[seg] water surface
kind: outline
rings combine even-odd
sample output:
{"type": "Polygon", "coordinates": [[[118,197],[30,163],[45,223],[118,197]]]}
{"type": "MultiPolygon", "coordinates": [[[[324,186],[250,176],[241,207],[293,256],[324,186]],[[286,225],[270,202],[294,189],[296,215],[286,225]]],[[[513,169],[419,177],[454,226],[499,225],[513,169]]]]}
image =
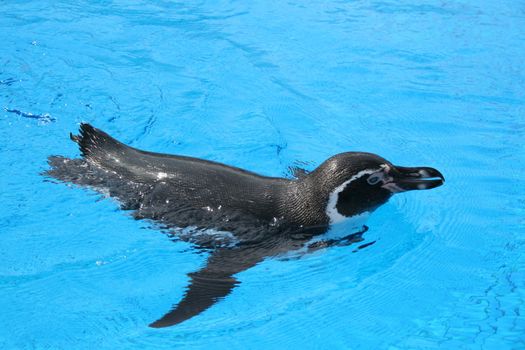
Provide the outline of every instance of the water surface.
{"type": "Polygon", "coordinates": [[[42,349],[101,348],[187,348],[264,349],[273,348],[412,349],[525,349],[525,182],[525,5],[518,1],[401,1],[226,2],[110,1],[0,1],[0,243],[0,345],[4,348],[42,349]],[[177,326],[160,330],[146,327],[182,296],[189,272],[198,269],[207,258],[183,242],[175,243],[145,222],[136,221],[93,192],[46,182],[40,174],[45,168],[48,154],[79,155],[68,135],[82,121],[89,122],[133,146],[153,151],[189,155],[223,162],[271,176],[284,176],[289,166],[299,163],[311,169],[333,154],[345,151],[374,151],[398,165],[431,165],[443,171],[448,183],[436,190],[398,195],[369,218],[365,242],[377,242],[354,253],[355,247],[332,248],[297,260],[268,260],[238,276],[243,283],[227,298],[199,316],[177,326]]]}

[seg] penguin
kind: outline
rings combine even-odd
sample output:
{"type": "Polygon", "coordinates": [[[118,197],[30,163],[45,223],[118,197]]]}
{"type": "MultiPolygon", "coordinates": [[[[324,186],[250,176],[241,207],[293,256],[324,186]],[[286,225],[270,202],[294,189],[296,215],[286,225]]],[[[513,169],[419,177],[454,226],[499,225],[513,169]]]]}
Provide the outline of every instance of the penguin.
{"type": "Polygon", "coordinates": [[[229,294],[240,282],[233,276],[258,264],[265,259],[305,248],[314,250],[319,246],[329,246],[345,240],[351,242],[358,241],[364,230],[359,230],[345,237],[323,238],[331,228],[351,219],[365,217],[387,201],[395,194],[407,191],[432,189],[444,184],[444,176],[432,167],[407,167],[397,166],[375,154],[363,152],[346,152],[330,157],[311,172],[296,168],[294,178],[267,177],[246,170],[212,161],[185,156],[148,152],[125,145],[104,132],[86,123],[81,123],[79,135],[70,134],[70,138],[79,145],[81,157],[73,159],[60,156],[48,157],[49,169],[43,174],[48,178],[92,189],[117,200],[122,210],[130,211],[133,218],[153,221],[163,228],[179,233],[179,237],[210,253],[203,269],[188,274],[189,285],[181,301],[162,317],[149,325],[155,328],[173,326],[198,315],[229,294]]]}

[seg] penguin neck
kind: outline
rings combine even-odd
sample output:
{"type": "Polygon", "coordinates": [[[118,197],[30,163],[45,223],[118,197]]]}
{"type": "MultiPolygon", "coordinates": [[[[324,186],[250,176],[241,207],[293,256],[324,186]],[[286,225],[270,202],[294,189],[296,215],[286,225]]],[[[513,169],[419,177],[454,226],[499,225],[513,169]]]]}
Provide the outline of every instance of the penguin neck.
{"type": "Polygon", "coordinates": [[[312,177],[308,175],[298,180],[293,180],[288,183],[285,191],[283,191],[279,201],[279,207],[283,217],[288,223],[294,226],[305,227],[323,225],[329,225],[329,220],[326,215],[322,190],[317,185],[312,177]]]}

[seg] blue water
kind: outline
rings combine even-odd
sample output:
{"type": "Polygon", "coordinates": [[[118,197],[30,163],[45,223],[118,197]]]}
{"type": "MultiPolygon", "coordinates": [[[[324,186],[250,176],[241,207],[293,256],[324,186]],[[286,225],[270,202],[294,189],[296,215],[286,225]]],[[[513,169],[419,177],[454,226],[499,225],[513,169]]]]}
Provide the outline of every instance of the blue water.
{"type": "Polygon", "coordinates": [[[174,349],[525,349],[525,4],[521,1],[384,1],[235,2],[101,1],[0,1],[0,347],[4,349],[174,349]],[[200,315],[175,327],[160,329],[147,328],[181,298],[187,282],[186,274],[199,268],[207,258],[183,242],[175,243],[148,223],[131,219],[112,201],[86,190],[48,182],[39,174],[47,168],[46,157],[54,153],[74,157],[80,153],[67,136],[83,121],[89,122],[129,144],[146,150],[189,155],[227,163],[267,175],[282,176],[292,164],[304,164],[309,170],[337,152],[361,150],[376,153],[399,165],[432,165],[444,174],[448,182],[438,189],[399,194],[370,217],[365,242],[378,242],[353,254],[354,247],[335,247],[295,260],[268,260],[238,275],[241,285],[227,298],[200,315]]]}

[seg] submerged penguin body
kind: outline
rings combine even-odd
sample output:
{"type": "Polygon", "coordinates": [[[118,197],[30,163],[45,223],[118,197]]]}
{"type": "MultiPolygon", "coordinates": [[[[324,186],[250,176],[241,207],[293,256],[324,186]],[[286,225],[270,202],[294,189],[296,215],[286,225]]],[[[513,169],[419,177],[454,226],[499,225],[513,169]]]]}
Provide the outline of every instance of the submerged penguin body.
{"type": "Polygon", "coordinates": [[[212,250],[205,268],[190,274],[190,285],[183,299],[165,316],[150,326],[163,327],[179,323],[200,313],[228,294],[238,284],[233,275],[258,263],[267,257],[275,256],[299,248],[316,236],[327,231],[330,225],[371,212],[384,203],[395,193],[410,190],[435,188],[443,183],[443,177],[436,169],[425,167],[413,168],[397,167],[377,155],[359,152],[342,153],[332,157],[310,173],[304,173],[297,179],[266,177],[238,168],[210,161],[189,157],[146,152],[127,146],[88,124],[81,124],[79,135],[71,135],[71,139],[79,144],[82,158],[72,159],[56,156],[49,157],[50,168],[46,175],[64,182],[90,187],[117,199],[124,210],[131,210],[135,218],[153,220],[170,228],[194,227],[198,230],[207,229],[231,233],[236,238],[223,240],[205,235],[189,235],[188,240],[212,250]]]}

